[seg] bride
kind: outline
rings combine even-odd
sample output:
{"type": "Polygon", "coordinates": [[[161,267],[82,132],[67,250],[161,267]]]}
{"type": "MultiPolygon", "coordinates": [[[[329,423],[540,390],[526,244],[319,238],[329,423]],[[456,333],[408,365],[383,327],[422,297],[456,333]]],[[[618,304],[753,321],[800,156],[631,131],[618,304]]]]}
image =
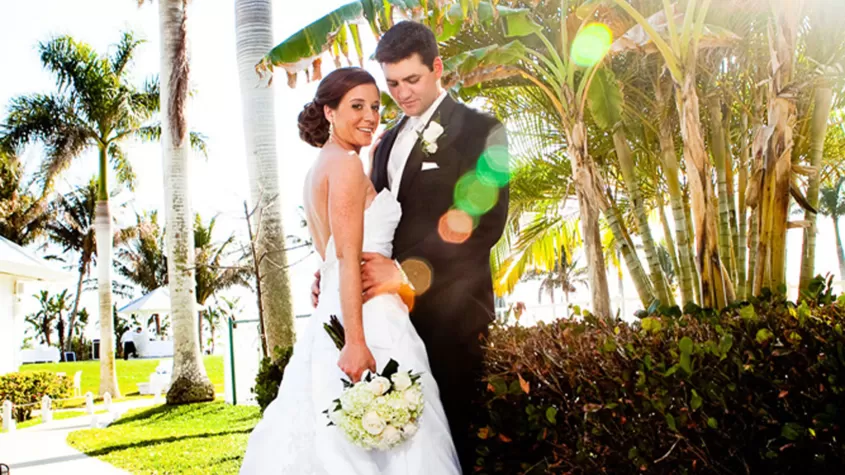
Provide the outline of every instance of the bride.
{"type": "Polygon", "coordinates": [[[362,68],[341,68],[322,79],[314,99],[299,115],[300,138],[321,150],[305,181],[304,201],[313,242],[322,258],[320,302],[305,331],[299,336],[276,399],[266,410],[262,420],[251,434],[240,474],[329,475],[413,475],[449,475],[461,473],[437,386],[432,376],[425,347],[411,323],[407,303],[397,294],[385,294],[363,303],[361,272],[362,252],[371,252],[391,256],[393,235],[401,215],[401,206],[387,189],[377,194],[365,173],[358,154],[363,146],[370,145],[379,122],[380,94],[373,77],[362,68]],[[342,377],[357,382],[365,371],[381,370],[391,358],[400,363],[400,370],[421,372],[425,406],[417,434],[405,443],[389,451],[366,451],[348,442],[337,427],[329,426],[324,412],[343,390],[342,377]],[[322,326],[333,314],[341,318],[345,331],[346,345],[339,352],[322,326]]]}

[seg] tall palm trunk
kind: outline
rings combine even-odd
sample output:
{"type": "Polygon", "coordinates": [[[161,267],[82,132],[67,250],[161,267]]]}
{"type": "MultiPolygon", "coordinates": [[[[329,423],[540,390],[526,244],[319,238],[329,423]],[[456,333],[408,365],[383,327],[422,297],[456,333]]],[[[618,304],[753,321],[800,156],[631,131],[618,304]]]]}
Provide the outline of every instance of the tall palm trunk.
{"type": "Polygon", "coordinates": [[[729,275],[733,276],[732,254],[733,236],[730,217],[731,209],[729,202],[728,183],[728,174],[727,170],[729,166],[725,133],[723,128],[722,105],[720,98],[716,95],[712,95],[708,99],[707,105],[710,117],[711,149],[716,170],[718,183],[719,236],[719,250],[722,261],[729,275]]]}
{"type": "MultiPolygon", "coordinates": [[[[700,275],[697,265],[695,253],[690,249],[689,258],[689,264],[691,272],[695,301],[700,304],[702,300],[701,295],[700,275]]],[[[693,225],[693,221],[688,190],[682,196],[682,204],[687,225],[687,236],[695,236],[693,225]]],[[[690,246],[692,246],[692,241],[690,241],[690,246]]]]}
{"type": "Polygon", "coordinates": [[[568,152],[573,171],[574,180],[579,206],[584,246],[586,255],[593,309],[594,313],[601,318],[611,318],[608,284],[604,255],[602,251],[599,223],[599,206],[608,201],[597,184],[600,179],[594,164],[588,152],[586,130],[585,123],[581,120],[576,122],[570,131],[568,152]]]}
{"type": "Polygon", "coordinates": [[[671,306],[675,304],[674,298],[671,294],[659,261],[656,248],[648,222],[648,218],[640,191],[634,168],[632,153],[624,133],[621,128],[617,128],[613,135],[614,145],[621,169],[644,248],[650,271],[652,285],[658,298],[663,305],[671,306]]]}
{"type": "Polygon", "coordinates": [[[197,330],[194,263],[193,220],[190,197],[189,144],[185,113],[188,94],[188,73],[186,9],[187,0],[159,0],[159,12],[161,40],[161,115],[163,124],[161,138],[164,163],[164,184],[167,228],[170,236],[167,241],[169,286],[171,297],[171,311],[174,345],[173,378],[167,397],[167,404],[180,404],[214,400],[214,388],[207,375],[201,357],[197,330]]]}
{"type": "Polygon", "coordinates": [[[710,167],[703,139],[699,111],[699,102],[695,80],[695,54],[690,54],[683,82],[676,85],[676,100],[681,123],[681,130],[684,143],[684,158],[689,179],[691,204],[695,228],[697,261],[700,280],[701,303],[703,307],[722,308],[735,299],[732,284],[727,276],[719,254],[716,220],[713,210],[713,193],[710,181],[710,167]]]}
{"type": "Polygon", "coordinates": [[[115,364],[115,350],[114,327],[112,304],[112,254],[113,250],[112,231],[112,220],[108,198],[106,175],[106,148],[100,147],[100,173],[99,194],[95,214],[95,228],[98,262],[97,268],[98,274],[98,286],[100,333],[100,345],[99,349],[100,367],[100,382],[99,393],[102,397],[107,391],[113,397],[120,397],[115,364]]]}
{"type": "Polygon", "coordinates": [[[748,253],[747,234],[748,224],[746,208],[746,188],[748,180],[749,153],[748,130],[748,116],[746,112],[742,112],[741,123],[742,129],[740,139],[740,161],[738,175],[738,236],[737,245],[735,250],[737,262],[737,289],[738,298],[743,299],[748,298],[747,287],[747,276],[746,257],[748,253]]]}
{"type": "Polygon", "coordinates": [[[254,67],[274,45],[272,39],[272,13],[270,0],[235,0],[237,55],[242,104],[242,114],[252,206],[257,210],[256,233],[256,254],[259,260],[260,300],[267,348],[271,351],[277,347],[291,347],[295,341],[294,318],[284,245],[286,236],[283,231],[277,155],[274,98],[273,90],[259,83],[254,67]]]}
{"type": "Polygon", "coordinates": [[[664,169],[673,217],[675,225],[675,233],[679,263],[678,272],[682,300],[683,304],[696,301],[695,292],[695,268],[691,244],[688,221],[684,206],[684,198],[679,179],[679,164],[675,150],[674,137],[674,129],[668,116],[670,112],[666,104],[672,93],[670,81],[661,81],[656,88],[658,101],[663,112],[659,125],[658,133],[662,165],[664,169]]]}
{"type": "MultiPolygon", "coordinates": [[[[811,126],[810,149],[810,163],[815,172],[809,179],[808,188],[806,197],[808,202],[814,209],[818,209],[819,199],[820,171],[827,125],[832,105],[833,91],[829,83],[825,83],[816,88],[814,100],[814,109],[811,126]]],[[[805,228],[804,233],[799,289],[805,291],[815,273],[815,253],[817,228],[816,224],[817,214],[805,209],[805,221],[809,222],[809,227],[805,228]]]]}
{"type": "Polygon", "coordinates": [[[771,0],[773,15],[769,28],[771,51],[772,77],[769,86],[768,113],[768,127],[764,129],[766,134],[760,142],[763,146],[763,152],[755,155],[761,159],[759,182],[755,185],[761,190],[758,203],[758,223],[759,233],[754,288],[754,293],[758,295],[765,286],[775,290],[785,286],[786,252],[786,235],[792,173],[793,125],[796,119],[796,106],[792,80],[798,27],[802,20],[801,13],[804,0],[793,0],[789,2],[771,0]]]}
{"type": "Polygon", "coordinates": [[[831,217],[835,232],[836,246],[839,265],[840,275],[840,280],[845,280],[845,250],[843,250],[843,246],[840,232],[839,227],[839,216],[834,213],[831,217]]]}

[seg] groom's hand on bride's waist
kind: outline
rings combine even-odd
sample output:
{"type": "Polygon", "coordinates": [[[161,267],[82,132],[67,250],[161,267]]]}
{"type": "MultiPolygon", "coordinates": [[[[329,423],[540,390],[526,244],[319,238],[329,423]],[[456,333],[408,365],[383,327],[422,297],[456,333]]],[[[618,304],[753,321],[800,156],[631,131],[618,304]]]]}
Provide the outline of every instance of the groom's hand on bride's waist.
{"type": "Polygon", "coordinates": [[[379,295],[390,293],[399,293],[404,285],[408,285],[408,281],[400,267],[395,261],[377,253],[363,253],[362,274],[362,289],[365,302],[379,295]]]}
{"type": "Polygon", "coordinates": [[[317,270],[314,275],[316,279],[312,285],[311,293],[312,292],[311,298],[313,307],[316,308],[319,302],[320,288],[320,283],[321,275],[319,270],[317,270]]]}

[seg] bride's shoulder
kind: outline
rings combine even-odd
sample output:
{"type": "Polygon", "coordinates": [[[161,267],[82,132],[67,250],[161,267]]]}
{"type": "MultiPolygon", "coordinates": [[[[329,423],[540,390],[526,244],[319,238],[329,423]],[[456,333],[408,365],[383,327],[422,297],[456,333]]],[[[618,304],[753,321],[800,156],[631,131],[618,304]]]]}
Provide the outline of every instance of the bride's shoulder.
{"type": "Polygon", "coordinates": [[[342,176],[350,177],[351,176],[364,175],[363,164],[358,154],[353,151],[344,150],[338,147],[333,147],[322,150],[320,154],[320,160],[329,175],[342,176]]]}

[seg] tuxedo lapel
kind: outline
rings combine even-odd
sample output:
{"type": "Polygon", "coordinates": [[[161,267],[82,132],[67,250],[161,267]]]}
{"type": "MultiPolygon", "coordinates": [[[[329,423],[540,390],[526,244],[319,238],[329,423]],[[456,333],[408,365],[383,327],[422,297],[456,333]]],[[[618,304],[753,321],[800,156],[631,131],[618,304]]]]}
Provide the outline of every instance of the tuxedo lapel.
{"type": "Polygon", "coordinates": [[[393,146],[397,138],[398,133],[407,121],[407,116],[399,121],[398,125],[394,127],[387,132],[376,150],[376,154],[374,158],[373,168],[371,174],[373,184],[376,192],[380,192],[384,189],[389,187],[387,168],[393,146]]]}
{"type": "MultiPolygon", "coordinates": [[[[456,109],[457,104],[448,94],[443,100],[437,110],[433,115],[426,127],[428,126],[431,121],[437,121],[444,129],[445,136],[442,140],[438,141],[438,149],[434,156],[445,153],[455,138],[452,133],[451,119],[456,109]]],[[[398,200],[401,204],[408,194],[410,186],[420,171],[421,166],[425,155],[422,148],[421,140],[418,138],[407,160],[403,173],[398,196],[398,200]]]]}

